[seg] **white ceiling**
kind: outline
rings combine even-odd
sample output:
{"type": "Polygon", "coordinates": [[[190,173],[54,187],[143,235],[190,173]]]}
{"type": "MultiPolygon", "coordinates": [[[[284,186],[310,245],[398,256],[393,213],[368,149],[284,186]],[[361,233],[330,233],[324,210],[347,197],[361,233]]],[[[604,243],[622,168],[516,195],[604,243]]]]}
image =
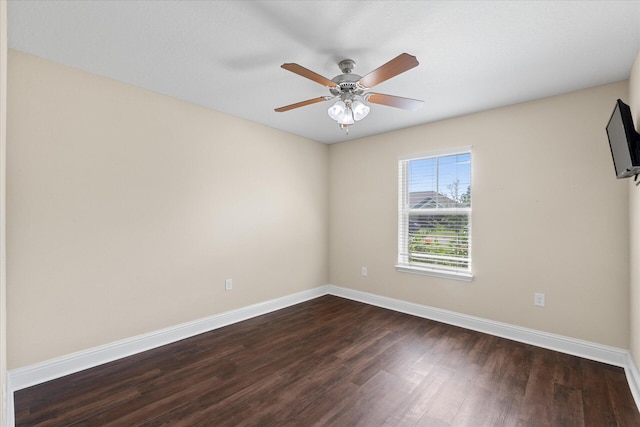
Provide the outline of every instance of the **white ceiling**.
{"type": "Polygon", "coordinates": [[[626,79],[640,47],[640,1],[216,1],[8,1],[9,47],[318,141],[334,143],[626,79]],[[364,75],[403,52],[416,56],[421,65],[374,87],[377,92],[425,100],[425,106],[415,112],[374,104],[368,117],[352,126],[348,137],[327,115],[328,101],[281,113],[274,112],[274,108],[329,94],[327,88],[279,67],[286,62],[295,62],[330,79],[341,73],[336,63],[348,57],[356,61],[354,73],[364,75]]]}

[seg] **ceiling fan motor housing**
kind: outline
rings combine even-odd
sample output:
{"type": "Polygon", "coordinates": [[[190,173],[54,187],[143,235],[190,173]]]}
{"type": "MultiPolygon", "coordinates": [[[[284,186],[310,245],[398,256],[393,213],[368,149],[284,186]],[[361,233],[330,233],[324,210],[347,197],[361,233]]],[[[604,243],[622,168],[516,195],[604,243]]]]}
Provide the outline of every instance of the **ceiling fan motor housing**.
{"type": "Polygon", "coordinates": [[[362,77],[359,75],[350,73],[355,62],[351,60],[345,60],[338,63],[344,73],[333,78],[332,81],[337,84],[337,88],[330,88],[331,95],[338,96],[345,94],[361,95],[364,91],[356,84],[362,77]],[[343,65],[348,62],[350,66],[349,69],[343,65]]]}

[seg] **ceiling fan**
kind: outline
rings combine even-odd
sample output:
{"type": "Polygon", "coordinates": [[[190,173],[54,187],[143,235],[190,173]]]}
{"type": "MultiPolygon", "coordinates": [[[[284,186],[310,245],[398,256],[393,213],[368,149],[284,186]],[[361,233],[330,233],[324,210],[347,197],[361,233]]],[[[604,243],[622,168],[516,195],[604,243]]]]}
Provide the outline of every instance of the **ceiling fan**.
{"type": "Polygon", "coordinates": [[[402,53],[363,77],[352,73],[356,61],[349,59],[341,60],[337,65],[343,73],[330,80],[306,68],[294,63],[285,63],[281,67],[329,88],[331,95],[322,96],[274,109],[278,112],[284,112],[297,108],[321,102],[338,99],[328,110],[328,115],[338,123],[340,127],[348,132],[348,126],[364,118],[369,113],[370,109],[366,102],[400,108],[414,111],[421,107],[424,102],[419,100],[365,91],[420,64],[415,57],[406,53],[402,53]]]}

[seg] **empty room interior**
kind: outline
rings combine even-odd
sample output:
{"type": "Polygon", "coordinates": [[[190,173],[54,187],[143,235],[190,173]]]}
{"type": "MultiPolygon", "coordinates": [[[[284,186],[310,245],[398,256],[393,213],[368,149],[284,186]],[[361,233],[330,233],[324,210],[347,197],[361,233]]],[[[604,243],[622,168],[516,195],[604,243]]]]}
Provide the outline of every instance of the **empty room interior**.
{"type": "Polygon", "coordinates": [[[2,425],[358,425],[497,426],[640,425],[640,187],[636,186],[640,155],[640,1],[444,1],[263,1],[0,1],[0,6],[0,252],[2,425]]]}

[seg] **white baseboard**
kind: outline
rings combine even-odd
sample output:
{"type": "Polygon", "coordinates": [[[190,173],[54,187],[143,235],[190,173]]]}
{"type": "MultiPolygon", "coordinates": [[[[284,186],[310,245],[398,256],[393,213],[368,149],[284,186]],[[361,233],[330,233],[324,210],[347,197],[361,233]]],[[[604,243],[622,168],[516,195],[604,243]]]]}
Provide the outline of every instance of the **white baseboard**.
{"type": "Polygon", "coordinates": [[[568,337],[526,328],[459,313],[381,296],[351,289],[328,285],[329,294],[429,319],[489,334],[588,359],[624,368],[628,384],[637,407],[640,408],[640,372],[630,352],[626,350],[568,337]]]}
{"type": "Polygon", "coordinates": [[[473,330],[617,366],[624,368],[636,405],[640,408],[640,373],[630,353],[626,350],[512,325],[450,311],[404,301],[332,285],[327,285],[249,306],[112,343],[9,371],[7,382],[7,411],[10,418],[8,425],[13,426],[14,408],[12,395],[15,391],[74,373],[193,336],[277,310],[328,294],[473,330]]]}
{"type": "Polygon", "coordinates": [[[427,306],[390,298],[355,290],[329,285],[328,293],[345,298],[441,322],[488,334],[553,350],[621,367],[626,367],[628,351],[621,349],[563,336],[503,323],[442,309],[427,306]]]}
{"type": "Polygon", "coordinates": [[[629,353],[627,363],[625,367],[625,372],[628,384],[637,406],[640,408],[640,372],[636,363],[631,353],[629,353]]]}
{"type": "Polygon", "coordinates": [[[13,391],[10,386],[8,378],[5,384],[7,391],[5,403],[5,423],[7,427],[15,427],[15,418],[14,399],[14,395],[13,391]]]}
{"type": "Polygon", "coordinates": [[[265,314],[327,294],[327,285],[316,288],[219,314],[160,330],[111,343],[9,371],[8,379],[10,394],[18,390],[58,378],[151,349],[158,347],[261,315],[265,314]]]}

